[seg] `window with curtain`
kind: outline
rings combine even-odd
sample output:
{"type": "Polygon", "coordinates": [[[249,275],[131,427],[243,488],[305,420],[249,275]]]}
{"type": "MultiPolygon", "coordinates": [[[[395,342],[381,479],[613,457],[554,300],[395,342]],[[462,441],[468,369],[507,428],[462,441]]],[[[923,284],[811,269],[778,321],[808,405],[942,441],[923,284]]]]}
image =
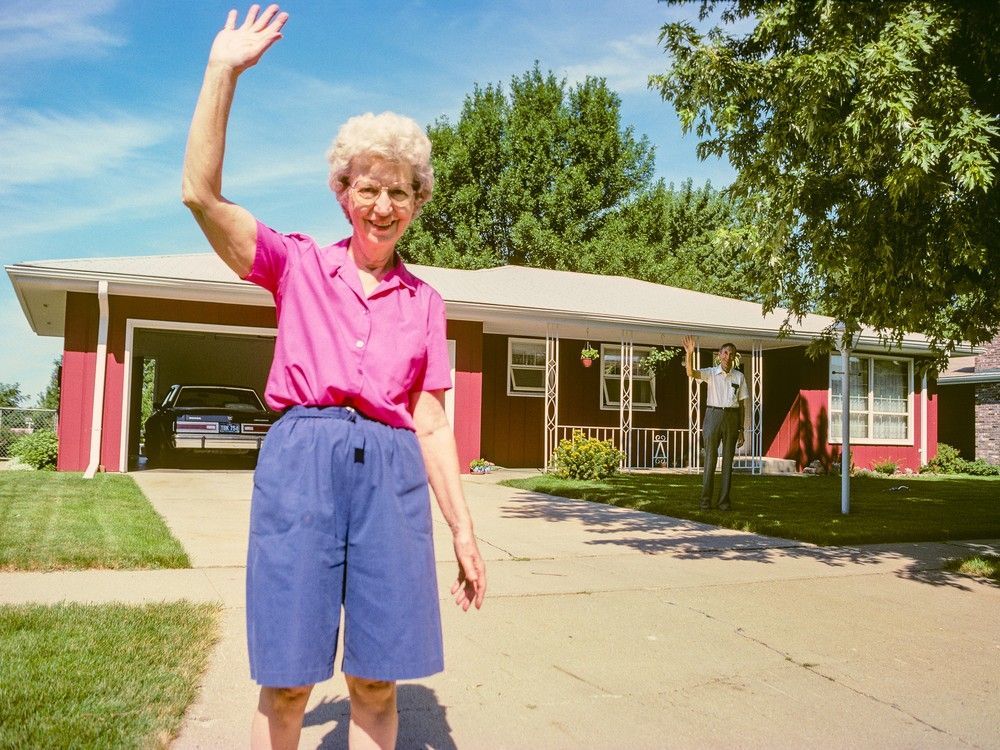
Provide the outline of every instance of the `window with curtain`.
{"type": "MultiPolygon", "coordinates": [[[[907,443],[911,442],[913,365],[912,360],[873,356],[857,355],[850,357],[850,416],[851,441],[874,443],[907,443]]],[[[841,441],[841,414],[843,407],[843,390],[842,385],[843,363],[840,354],[832,354],[830,360],[830,414],[829,433],[831,442],[841,441]]]]}
{"type": "MultiPolygon", "coordinates": [[[[621,400],[621,389],[622,349],[620,345],[601,344],[601,409],[619,409],[621,400]]],[[[632,375],[632,409],[639,411],[656,411],[655,389],[655,376],[647,373],[639,367],[639,361],[651,351],[650,347],[634,346],[631,363],[632,375]]]]}
{"type": "Polygon", "coordinates": [[[546,340],[508,338],[508,367],[507,390],[508,395],[529,396],[544,396],[545,390],[546,340]]]}

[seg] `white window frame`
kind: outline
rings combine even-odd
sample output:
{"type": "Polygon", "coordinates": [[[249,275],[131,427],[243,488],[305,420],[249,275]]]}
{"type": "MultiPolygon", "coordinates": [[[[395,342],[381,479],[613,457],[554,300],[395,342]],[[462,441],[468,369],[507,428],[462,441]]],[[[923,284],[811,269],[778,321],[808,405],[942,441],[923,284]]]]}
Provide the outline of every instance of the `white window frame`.
{"type": "Polygon", "coordinates": [[[533,344],[540,347],[544,358],[546,351],[545,339],[508,337],[507,342],[507,395],[515,397],[528,397],[545,398],[545,364],[540,366],[516,365],[519,369],[536,370],[542,371],[542,385],[536,389],[531,387],[515,386],[513,375],[515,366],[512,360],[513,347],[515,343],[533,344]]]}
{"type": "MultiPolygon", "coordinates": [[[[656,399],[656,385],[655,374],[649,375],[638,370],[638,361],[647,355],[655,347],[634,345],[633,350],[634,363],[632,373],[633,386],[632,391],[632,411],[640,411],[655,412],[657,408],[656,399]],[[635,381],[648,381],[650,385],[651,402],[646,403],[636,400],[635,381]]],[[[601,374],[599,385],[599,404],[601,410],[610,411],[620,411],[620,401],[611,401],[606,389],[606,378],[611,377],[618,379],[618,375],[608,376],[605,372],[603,363],[607,361],[606,356],[609,351],[620,356],[622,348],[620,344],[608,344],[602,343],[600,357],[601,374]]]]}
{"type": "MultiPolygon", "coordinates": [[[[861,354],[852,352],[849,357],[872,360],[868,367],[867,406],[869,436],[874,434],[874,419],[876,415],[874,408],[874,381],[875,373],[874,360],[887,360],[895,362],[907,361],[907,436],[903,438],[854,437],[853,433],[850,437],[851,444],[868,445],[887,445],[914,446],[915,423],[914,403],[914,362],[913,358],[868,354],[861,354]]],[[[833,410],[832,403],[834,377],[841,378],[841,374],[834,374],[833,359],[841,357],[836,352],[829,356],[828,373],[828,429],[827,440],[829,444],[838,445],[842,444],[842,438],[833,436],[834,422],[840,424],[841,412],[833,410]]]]}

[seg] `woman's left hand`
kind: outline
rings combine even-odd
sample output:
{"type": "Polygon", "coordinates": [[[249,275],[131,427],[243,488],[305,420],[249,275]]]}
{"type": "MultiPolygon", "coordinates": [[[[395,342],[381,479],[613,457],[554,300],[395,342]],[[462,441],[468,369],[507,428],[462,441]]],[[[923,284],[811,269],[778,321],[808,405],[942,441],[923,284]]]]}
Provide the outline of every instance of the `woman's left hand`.
{"type": "Polygon", "coordinates": [[[451,587],[451,592],[455,599],[456,605],[460,606],[466,612],[473,603],[477,609],[481,608],[486,591],[486,578],[485,565],[479,552],[475,537],[471,532],[457,532],[453,540],[456,557],[458,564],[458,577],[451,587]]]}

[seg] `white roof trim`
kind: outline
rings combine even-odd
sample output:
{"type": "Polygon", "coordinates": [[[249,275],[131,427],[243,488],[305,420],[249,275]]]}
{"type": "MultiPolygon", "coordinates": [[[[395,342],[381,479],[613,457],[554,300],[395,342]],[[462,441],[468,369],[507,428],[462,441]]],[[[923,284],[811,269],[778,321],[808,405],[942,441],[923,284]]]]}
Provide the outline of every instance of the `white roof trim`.
{"type": "MultiPolygon", "coordinates": [[[[484,329],[542,336],[551,325],[561,337],[618,339],[624,329],[632,331],[640,342],[679,345],[681,334],[690,333],[702,336],[704,346],[715,346],[728,339],[757,342],[767,348],[794,346],[813,341],[834,319],[810,314],[795,324],[789,336],[778,336],[786,313],[781,308],[765,316],[758,304],[628,278],[513,266],[474,270],[408,265],[409,270],[442,293],[449,318],[484,322],[484,329]]],[[[238,278],[212,253],[41,261],[6,266],[31,329],[42,335],[62,335],[66,292],[96,293],[99,280],[107,282],[111,296],[131,296],[258,306],[274,306],[270,293],[238,278]]],[[[927,353],[926,337],[910,334],[892,351],[914,354],[927,353]]],[[[857,350],[887,351],[873,330],[861,334],[857,350]]],[[[979,349],[969,348],[956,353],[978,353],[979,349]]]]}

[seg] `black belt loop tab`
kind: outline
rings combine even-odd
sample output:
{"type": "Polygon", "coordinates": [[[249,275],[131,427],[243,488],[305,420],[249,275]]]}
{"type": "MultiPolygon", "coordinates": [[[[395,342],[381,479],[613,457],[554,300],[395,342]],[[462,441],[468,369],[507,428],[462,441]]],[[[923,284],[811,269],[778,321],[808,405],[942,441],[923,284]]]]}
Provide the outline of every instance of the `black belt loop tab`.
{"type": "Polygon", "coordinates": [[[358,447],[354,451],[354,463],[364,464],[364,448],[358,447]]]}

